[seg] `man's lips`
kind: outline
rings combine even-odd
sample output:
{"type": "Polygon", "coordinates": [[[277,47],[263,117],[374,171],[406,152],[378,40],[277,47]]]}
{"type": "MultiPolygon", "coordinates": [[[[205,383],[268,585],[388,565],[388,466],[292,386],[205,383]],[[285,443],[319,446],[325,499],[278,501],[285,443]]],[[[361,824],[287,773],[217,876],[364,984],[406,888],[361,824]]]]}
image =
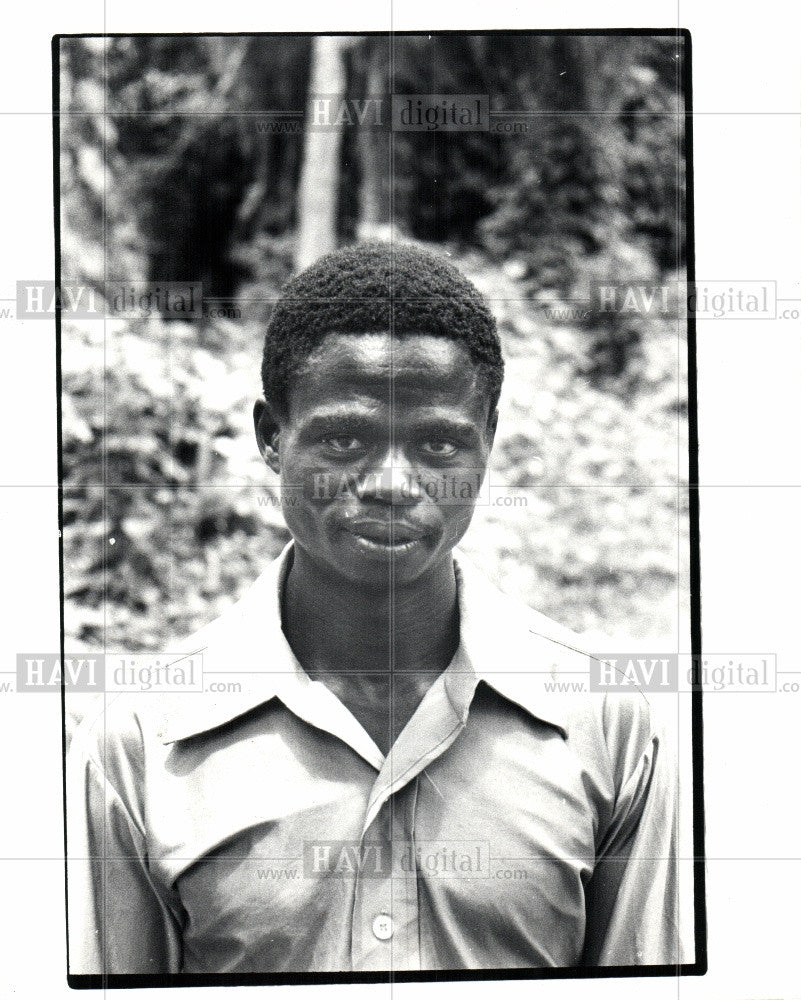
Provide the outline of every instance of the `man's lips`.
{"type": "Polygon", "coordinates": [[[392,521],[359,519],[350,523],[349,530],[358,537],[377,544],[390,546],[407,544],[425,537],[425,531],[420,527],[404,522],[392,521]]]}

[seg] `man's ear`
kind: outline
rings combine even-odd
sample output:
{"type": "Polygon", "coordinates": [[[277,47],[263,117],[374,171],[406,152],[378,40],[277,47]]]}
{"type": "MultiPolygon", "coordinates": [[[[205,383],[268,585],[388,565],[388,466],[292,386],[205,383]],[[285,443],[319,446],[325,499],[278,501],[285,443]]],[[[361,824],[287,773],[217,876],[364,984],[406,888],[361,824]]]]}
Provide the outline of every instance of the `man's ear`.
{"type": "Polygon", "coordinates": [[[279,450],[280,428],[279,421],[272,406],[265,399],[260,399],[255,402],[253,413],[255,433],[260,454],[269,468],[277,474],[280,474],[280,461],[279,450]]]}
{"type": "Polygon", "coordinates": [[[488,418],[486,431],[489,450],[493,447],[499,416],[497,406],[490,413],[488,418]]]}

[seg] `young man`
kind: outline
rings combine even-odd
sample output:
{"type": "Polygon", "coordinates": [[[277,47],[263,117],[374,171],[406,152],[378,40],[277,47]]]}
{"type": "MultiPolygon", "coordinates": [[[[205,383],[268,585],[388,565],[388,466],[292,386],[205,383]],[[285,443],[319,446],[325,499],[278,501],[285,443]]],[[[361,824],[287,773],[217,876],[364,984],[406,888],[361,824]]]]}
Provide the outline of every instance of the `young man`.
{"type": "Polygon", "coordinates": [[[643,697],[555,694],[553,677],[589,670],[571,634],[543,616],[502,596],[454,550],[469,525],[494,438],[503,366],[494,320],[477,290],[444,260],[408,246],[362,245],[327,256],[288,285],[271,318],[264,347],[263,398],[255,406],[256,437],[265,462],[281,479],[284,513],[293,541],[235,606],[186,645],[210,679],[237,679],[237,694],[187,694],[156,704],[145,696],[123,695],[80,727],[70,758],[69,900],[71,973],[393,971],[680,963],[676,907],[675,788],[643,697]]]}

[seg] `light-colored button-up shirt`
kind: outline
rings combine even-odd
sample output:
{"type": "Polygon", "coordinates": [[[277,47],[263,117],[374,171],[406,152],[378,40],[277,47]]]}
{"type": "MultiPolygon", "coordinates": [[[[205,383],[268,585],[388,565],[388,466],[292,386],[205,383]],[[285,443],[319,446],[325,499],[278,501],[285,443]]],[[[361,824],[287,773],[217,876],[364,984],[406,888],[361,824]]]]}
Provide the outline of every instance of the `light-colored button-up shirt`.
{"type": "Polygon", "coordinates": [[[559,967],[583,965],[675,964],[684,961],[678,933],[674,775],[642,695],[581,693],[570,688],[588,674],[588,657],[576,651],[572,633],[503,595],[458,553],[455,560],[460,612],[460,644],[452,662],[430,688],[386,757],[343,703],[323,683],[312,681],[292,654],[281,627],[281,594],[292,556],[291,544],[238,603],[181,648],[201,656],[205,677],[222,693],[117,694],[82,721],[68,756],[68,874],[70,973],[256,973],[559,967]]]}

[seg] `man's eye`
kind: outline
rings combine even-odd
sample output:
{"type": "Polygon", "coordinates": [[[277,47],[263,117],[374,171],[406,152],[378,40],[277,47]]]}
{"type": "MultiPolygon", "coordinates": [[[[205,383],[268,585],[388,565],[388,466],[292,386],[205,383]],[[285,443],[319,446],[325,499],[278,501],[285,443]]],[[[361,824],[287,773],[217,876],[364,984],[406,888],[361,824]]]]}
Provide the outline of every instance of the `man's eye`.
{"type": "Polygon", "coordinates": [[[357,451],[363,447],[361,440],[351,435],[338,435],[325,438],[324,441],[333,451],[344,453],[357,451]]]}
{"type": "Polygon", "coordinates": [[[458,447],[451,442],[444,440],[431,440],[423,442],[420,447],[423,452],[436,457],[452,457],[456,452],[458,447]]]}

